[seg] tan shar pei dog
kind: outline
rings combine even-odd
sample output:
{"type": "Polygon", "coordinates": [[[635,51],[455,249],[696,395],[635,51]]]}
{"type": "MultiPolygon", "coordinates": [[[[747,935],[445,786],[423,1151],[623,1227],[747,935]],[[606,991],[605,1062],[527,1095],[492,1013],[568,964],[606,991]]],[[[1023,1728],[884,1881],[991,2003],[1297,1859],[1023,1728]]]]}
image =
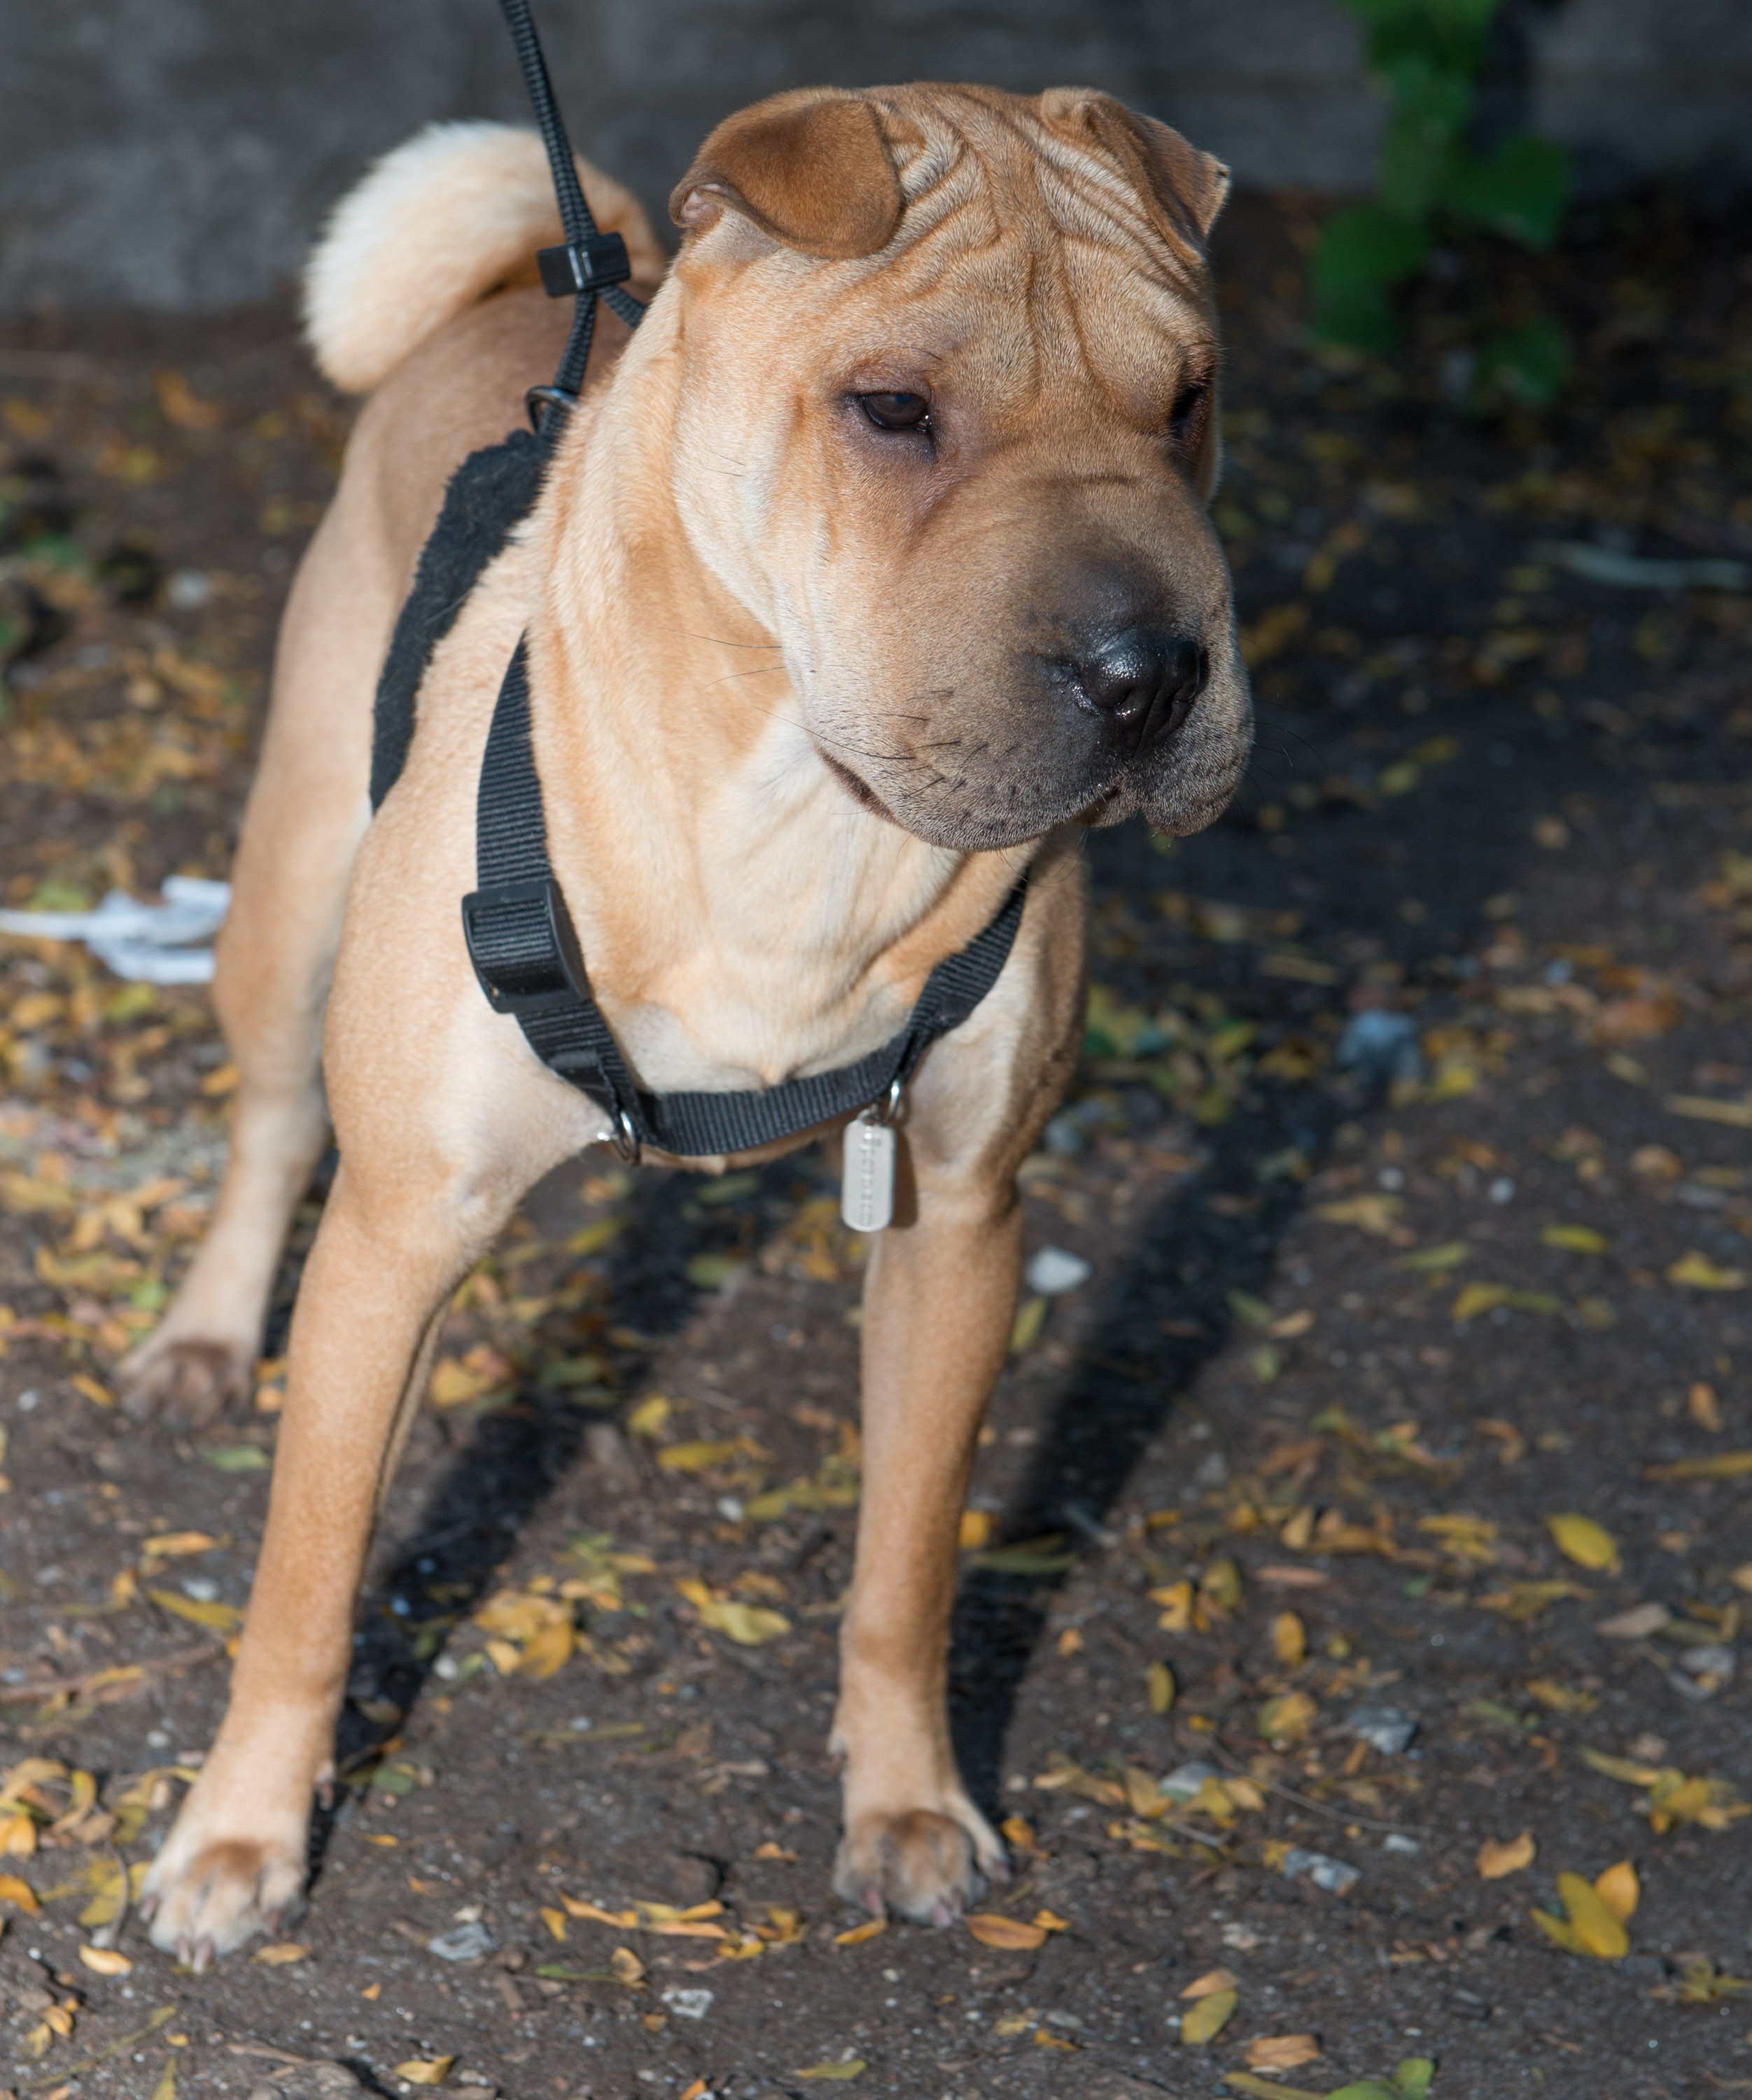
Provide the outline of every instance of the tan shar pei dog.
{"type": "Polygon", "coordinates": [[[313,1796],[329,1784],[362,1569],[452,1292],[536,1180],[607,1134],[602,1112],[542,1063],[475,982],[457,908],[474,883],[474,798],[496,690],[522,634],[551,858],[604,1017],[642,1088],[759,1089],[854,1061],[895,1034],[934,964],[969,944],[1031,867],[1021,926],[994,988],[925,1054],[900,1109],[898,1214],[872,1245],[862,1321],[864,1487],[832,1743],[845,1780],[836,1887],[854,1901],[941,1924],[1004,1865],[1003,1847],[959,1776],[946,1718],[946,1662],[959,1524],[983,1409],[1008,1349],[1024,1239],[1015,1177],[1073,1070],[1083,1012],[1085,828],[1134,815],[1176,834],[1207,826],[1231,797],[1249,750],[1251,713],[1225,562],[1206,512],[1219,468],[1217,329],[1205,245],[1228,176],[1171,129],[1082,88],[1022,98],[977,87],[786,94],[724,121],[673,196],[682,243],[670,265],[629,195],[585,168],[600,223],[624,234],[650,314],[636,334],[603,315],[583,400],[557,443],[536,510],[483,574],[426,673],[407,769],[373,821],[368,803],[373,687],[418,555],[457,463],[504,435],[555,361],[567,319],[536,287],[533,256],[558,225],[535,135],[488,124],[437,127],[388,157],[342,206],[309,273],[310,333],[323,371],[368,400],[286,608],[262,765],[245,813],[215,998],[241,1076],[230,1162],[211,1231],[163,1324],[125,1368],[132,1412],[197,1424],[247,1390],[283,1235],[333,1127],[342,1162],[301,1288],[267,1530],[225,1721],[145,1885],[153,1940],[200,1967],[298,1908],[313,1796]]]}

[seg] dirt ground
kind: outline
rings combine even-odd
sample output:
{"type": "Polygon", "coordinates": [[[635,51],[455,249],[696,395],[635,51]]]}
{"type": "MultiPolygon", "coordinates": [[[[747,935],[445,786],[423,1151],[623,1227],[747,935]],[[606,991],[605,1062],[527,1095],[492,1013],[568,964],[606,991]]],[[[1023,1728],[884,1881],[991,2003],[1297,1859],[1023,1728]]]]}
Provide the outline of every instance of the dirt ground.
{"type": "MultiPolygon", "coordinates": [[[[1089,1053],[1074,1096],[1026,1172],[1030,1247],[1068,1252],[1022,1300],[969,1515],[952,1677],[961,1754],[1017,1865],[975,1926],[863,1931],[828,1892],[837,1803],[823,1743],[854,1517],[857,1247],[836,1224],[832,1164],[817,1153],[713,1185],[591,1157],[548,1185],[461,1294],[360,1608],[341,1802],[318,1833],[311,1907],[290,1939],[195,1979],[152,1952],[125,1901],[212,1733],[264,1512],[286,1314],[321,1194],[302,1219],[252,1413],[190,1440],[130,1428],[110,1402],[110,1367],[165,1300],[211,1201],[230,1076],[204,994],[122,986],[76,947],[0,941],[0,1985],[18,2093],[192,2096],[453,2089],[523,2100],[802,2094],[836,2080],[908,2100],[1270,2093],[1422,2093],[1604,2100],[1752,2093],[1746,1692],[1734,1658],[1752,1575],[1752,704],[1747,596],[1631,562],[1752,559],[1752,275],[1729,235],[1658,199],[1588,216],[1556,258],[1492,283],[1511,307],[1537,284],[1578,342],[1578,377],[1557,409],[1478,418],[1462,408],[1468,271],[1436,282],[1403,356],[1380,369],[1313,358],[1300,336],[1306,211],[1243,200],[1223,230],[1229,466],[1220,502],[1260,708],[1258,760],[1236,808],[1196,840],[1099,835],[1089,1053]]],[[[15,324],[0,353],[0,633],[11,663],[0,732],[0,885],[7,903],[66,904],[227,867],[282,594],[346,430],[274,311],[205,324],[15,324]]]]}

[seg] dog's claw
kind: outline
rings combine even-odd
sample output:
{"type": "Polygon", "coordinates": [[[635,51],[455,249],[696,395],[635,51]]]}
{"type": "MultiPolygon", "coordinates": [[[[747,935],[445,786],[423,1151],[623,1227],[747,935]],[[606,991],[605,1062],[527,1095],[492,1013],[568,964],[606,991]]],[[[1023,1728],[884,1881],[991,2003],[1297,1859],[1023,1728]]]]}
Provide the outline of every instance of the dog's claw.
{"type": "Polygon", "coordinates": [[[234,1343],[191,1339],[177,1341],[154,1337],[126,1359],[116,1374],[122,1412],[136,1422],[160,1420],[174,1428],[201,1428],[247,1398],[252,1382],[253,1351],[234,1343]]]}
{"type": "Polygon", "coordinates": [[[158,1908],[159,1899],[156,1894],[142,1896],[136,1908],[139,1916],[143,1922],[149,1923],[158,1908]]]}
{"type": "Polygon", "coordinates": [[[936,1810],[920,1809],[850,1819],[836,1866],[835,1889],[846,1900],[861,1900],[874,1917],[896,1915],[921,1923],[948,1924],[961,1914],[982,1886],[982,1854],[1000,1850],[969,1803],[964,1807],[964,1820],[936,1810]]]}

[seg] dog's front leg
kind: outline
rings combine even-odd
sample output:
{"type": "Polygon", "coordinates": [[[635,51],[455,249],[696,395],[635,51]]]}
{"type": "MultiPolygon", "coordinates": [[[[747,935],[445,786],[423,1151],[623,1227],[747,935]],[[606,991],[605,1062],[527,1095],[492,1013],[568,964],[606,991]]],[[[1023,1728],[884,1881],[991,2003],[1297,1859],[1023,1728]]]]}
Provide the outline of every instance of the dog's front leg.
{"type": "Polygon", "coordinates": [[[1003,1846],[963,1787],[949,1736],[945,1691],[950,1615],[956,1579],[958,1534],[982,1415],[1008,1349],[1022,1252],[1022,1215],[1013,1191],[942,1184],[924,1167],[913,1145],[919,1187],[917,1222],[876,1239],[865,1290],[863,1335],[864,1480],[852,1597],[842,1635],[842,1678],[832,1745],[845,1760],[845,1831],[834,1876],[838,1893],[878,1912],[890,1908],[924,1922],[949,1923],[987,1875],[1003,1871],[1003,1846]]]}
{"type": "Polygon", "coordinates": [[[268,1522],[226,1715],[215,1743],[145,1883],[142,1906],[156,1943],[199,1968],[298,1908],[306,1880],[307,1831],[313,1793],[332,1771],[333,1728],[350,1666],[353,1608],[374,1520],[426,1380],[440,1312],[456,1282],[501,1220],[498,1205],[465,1204],[448,1192],[394,1190],[393,1200],[376,1193],[355,1165],[341,1167],[301,1289],[291,1343],[288,1398],[278,1445],[268,1522]]]}
{"type": "Polygon", "coordinates": [[[844,1829],[834,1884],[847,1899],[939,1924],[956,1917],[986,1877],[1004,1873],[1004,1850],[964,1787],[951,1742],[946,1699],[950,1617],[957,1577],[959,1533],[982,1414],[1008,1350],[1022,1268],[1024,1220],[1015,1176],[1067,1083],[1082,1035],[1084,875],[1075,843],[1059,840],[1037,862],[1015,951],[973,1022],[934,1045],[910,1088],[902,1138],[912,1186],[911,1217],[876,1238],[866,1277],[862,1331],[864,1480],[851,1597],[841,1636],[841,1687],[831,1741],[844,1762],[844,1829]]]}

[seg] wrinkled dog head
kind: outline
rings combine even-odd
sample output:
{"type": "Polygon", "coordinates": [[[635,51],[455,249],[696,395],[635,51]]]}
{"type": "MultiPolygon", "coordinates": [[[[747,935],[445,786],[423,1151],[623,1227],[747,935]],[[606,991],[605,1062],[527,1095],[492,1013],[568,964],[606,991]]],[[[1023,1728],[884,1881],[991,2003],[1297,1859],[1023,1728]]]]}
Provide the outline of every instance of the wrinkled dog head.
{"type": "Polygon", "coordinates": [[[982,849],[1023,842],[1071,818],[1105,823],[1141,810],[1158,827],[1188,832],[1212,821],[1235,789],[1249,746],[1251,704],[1234,637],[1229,571],[1205,512],[1218,473],[1217,334],[1203,242],[1227,192],[1226,171],[1172,130],[1090,90],[1054,89],[1034,101],[982,89],[925,86],[861,94],[802,90],[740,112],[713,133],[671,203],[686,236],[675,274],[685,302],[674,485],[689,538],[721,581],[778,637],[815,748],[854,798],[934,843],[982,849]]]}

